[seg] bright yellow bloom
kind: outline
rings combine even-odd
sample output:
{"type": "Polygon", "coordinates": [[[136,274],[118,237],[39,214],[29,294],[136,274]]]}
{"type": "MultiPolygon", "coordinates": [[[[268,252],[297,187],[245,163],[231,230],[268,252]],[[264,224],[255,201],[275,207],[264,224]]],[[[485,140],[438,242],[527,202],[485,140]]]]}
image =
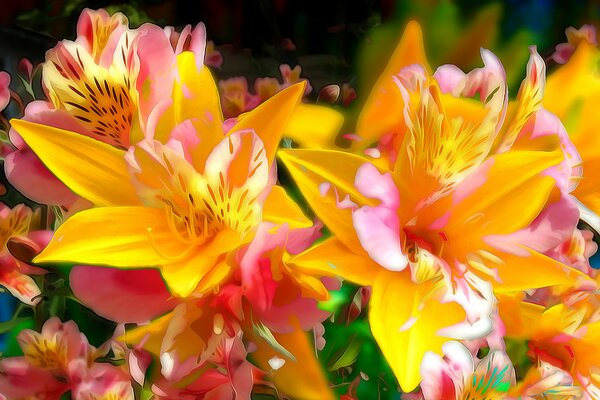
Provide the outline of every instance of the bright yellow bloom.
{"type": "Polygon", "coordinates": [[[50,244],[37,258],[37,262],[67,262],[130,268],[158,266],[174,296],[186,297],[196,290],[198,294],[210,290],[229,274],[228,253],[252,239],[255,228],[264,219],[283,220],[295,225],[305,223],[301,212],[282,190],[271,190],[272,182],[269,176],[276,149],[287,120],[302,94],[303,85],[295,85],[277,95],[248,114],[225,134],[215,82],[206,68],[197,69],[193,53],[185,52],[178,56],[178,79],[173,88],[173,101],[156,122],[154,140],[146,139],[128,152],[73,132],[13,119],[14,127],[50,170],[74,192],[100,206],[74,215],[59,228],[50,244]],[[264,200],[269,193],[276,198],[264,200]]]}
{"type": "Polygon", "coordinates": [[[291,262],[308,269],[340,275],[359,284],[372,286],[369,319],[373,334],[404,391],[412,391],[421,381],[419,366],[426,351],[441,353],[442,344],[450,338],[464,338],[487,334],[490,326],[489,317],[493,303],[491,291],[502,293],[560,284],[571,284],[577,279],[587,279],[582,274],[542,254],[552,244],[539,221],[563,219],[574,225],[578,219],[565,193],[574,171],[569,156],[561,150],[557,131],[538,131],[552,117],[539,110],[544,80],[544,65],[537,53],[533,52],[526,79],[520,89],[517,102],[507,108],[507,91],[502,66],[492,53],[481,51],[486,66],[466,74],[452,66],[443,66],[432,76],[424,55],[420,27],[411,22],[384,72],[379,79],[358,119],[357,132],[361,139],[354,147],[364,149],[378,140],[380,158],[375,160],[336,150],[282,150],[280,156],[311,206],[335,236],[293,258],[291,262]],[[548,203],[557,208],[546,212],[548,203]]]}

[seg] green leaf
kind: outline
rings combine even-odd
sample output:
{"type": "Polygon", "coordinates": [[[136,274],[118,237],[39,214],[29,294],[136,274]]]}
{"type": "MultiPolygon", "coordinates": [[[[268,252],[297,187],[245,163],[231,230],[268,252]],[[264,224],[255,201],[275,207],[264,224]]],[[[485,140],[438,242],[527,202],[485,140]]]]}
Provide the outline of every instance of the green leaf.
{"type": "Polygon", "coordinates": [[[343,353],[333,363],[328,369],[330,371],[335,371],[339,369],[347,366],[351,366],[356,360],[361,350],[362,343],[353,337],[351,340],[349,345],[345,348],[343,353]]]}
{"type": "Polygon", "coordinates": [[[256,334],[257,334],[263,339],[276,351],[282,354],[296,363],[296,359],[292,353],[291,353],[280,344],[273,335],[269,328],[259,321],[258,323],[252,322],[253,328],[256,334]]]}

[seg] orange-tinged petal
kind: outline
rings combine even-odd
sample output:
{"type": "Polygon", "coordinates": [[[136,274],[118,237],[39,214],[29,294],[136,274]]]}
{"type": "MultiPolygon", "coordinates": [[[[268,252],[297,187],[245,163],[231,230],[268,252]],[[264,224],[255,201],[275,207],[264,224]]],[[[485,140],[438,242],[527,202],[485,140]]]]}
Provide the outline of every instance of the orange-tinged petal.
{"type": "Polygon", "coordinates": [[[122,267],[146,267],[160,265],[170,262],[172,257],[178,257],[187,250],[187,244],[177,240],[170,229],[163,210],[153,208],[135,207],[100,207],[82,211],[69,218],[58,228],[49,244],[33,261],[38,262],[65,262],[122,267]]]}
{"type": "Polygon", "coordinates": [[[271,372],[272,379],[279,390],[292,398],[311,400],[326,400],[335,398],[332,392],[329,388],[325,373],[316,358],[316,352],[312,345],[314,341],[308,334],[297,327],[294,332],[285,334],[272,333],[277,342],[293,355],[295,359],[291,359],[272,348],[266,341],[262,339],[251,329],[245,329],[245,335],[257,345],[257,349],[248,355],[259,367],[268,371],[273,369],[268,362],[275,357],[282,358],[285,362],[280,368],[271,372]]]}
{"type": "Polygon", "coordinates": [[[39,288],[33,279],[29,276],[21,273],[16,269],[0,273],[0,285],[7,289],[10,293],[24,303],[33,306],[39,302],[41,293],[39,288]]]}
{"type": "Polygon", "coordinates": [[[349,200],[359,205],[372,204],[373,200],[365,198],[354,186],[355,177],[359,167],[370,161],[360,156],[333,150],[281,150],[278,155],[299,187],[302,194],[317,215],[334,234],[349,248],[358,248],[360,244],[353,227],[351,212],[350,208],[340,208],[340,203],[349,195],[349,200]]]}
{"type": "Polygon", "coordinates": [[[290,229],[304,228],[312,226],[312,221],[307,218],[299,207],[289,196],[283,187],[277,185],[272,187],[271,191],[267,197],[263,206],[263,221],[272,222],[276,224],[282,224],[287,223],[290,229]]]}
{"type": "Polygon", "coordinates": [[[532,337],[539,326],[542,315],[544,313],[545,307],[535,304],[522,301],[523,293],[509,294],[496,294],[498,301],[498,309],[499,315],[505,327],[507,336],[522,339],[528,339],[532,337]]]}
{"type": "Polygon", "coordinates": [[[306,83],[303,82],[293,85],[281,91],[254,109],[243,116],[230,131],[232,133],[244,130],[254,130],[263,142],[269,164],[273,162],[278,145],[290,118],[293,113],[295,108],[301,100],[305,89],[306,83]]]}
{"type": "Polygon", "coordinates": [[[396,376],[403,391],[409,392],[416,388],[421,381],[420,364],[426,352],[431,351],[441,355],[443,344],[450,339],[437,333],[442,329],[463,322],[466,316],[461,306],[454,302],[441,303],[438,296],[443,290],[430,283],[416,284],[411,281],[410,273],[383,271],[375,279],[372,288],[372,295],[369,306],[369,319],[372,332],[382,352],[396,376]]]}
{"type": "Polygon", "coordinates": [[[139,200],[131,181],[125,157],[126,152],[96,140],[76,133],[22,120],[12,119],[11,124],[47,167],[67,186],[76,193],[99,206],[134,205],[139,204],[139,200]]]}
{"type": "Polygon", "coordinates": [[[358,118],[356,131],[365,141],[366,146],[394,128],[403,121],[402,111],[404,103],[393,77],[400,72],[402,68],[414,64],[419,64],[428,71],[430,70],[424,51],[422,32],[418,22],[410,21],[407,25],[400,41],[383,72],[378,79],[367,100],[358,118]]]}
{"type": "Polygon", "coordinates": [[[292,256],[287,263],[304,272],[316,275],[329,276],[340,276],[348,280],[364,286],[368,286],[372,284],[373,280],[377,274],[382,268],[369,257],[360,246],[351,249],[345,246],[338,238],[334,237],[326,240],[297,255],[292,256]]]}
{"type": "Polygon", "coordinates": [[[497,251],[492,252],[499,258],[494,260],[490,259],[485,262],[488,267],[496,269],[498,276],[498,282],[491,281],[494,286],[494,291],[498,293],[504,293],[558,285],[571,285],[592,279],[581,272],[549,257],[523,246],[518,246],[519,250],[519,254],[497,251]]]}
{"type": "Polygon", "coordinates": [[[290,138],[304,148],[325,148],[334,146],[336,137],[344,122],[344,118],[341,113],[331,108],[323,106],[308,104],[299,104],[292,113],[284,132],[284,136],[290,138]]]}

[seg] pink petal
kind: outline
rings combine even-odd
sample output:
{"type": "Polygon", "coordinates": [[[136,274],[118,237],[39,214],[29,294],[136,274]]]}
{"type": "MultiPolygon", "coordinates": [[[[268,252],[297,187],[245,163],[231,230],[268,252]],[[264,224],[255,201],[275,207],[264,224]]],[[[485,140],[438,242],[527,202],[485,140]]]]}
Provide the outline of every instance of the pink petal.
{"type": "Polygon", "coordinates": [[[170,42],[162,28],[152,24],[144,24],[138,30],[137,54],[139,58],[140,68],[137,83],[137,87],[140,94],[140,106],[141,120],[145,122],[156,105],[165,100],[170,98],[175,77],[176,69],[176,57],[170,42]]]}
{"type": "Polygon", "coordinates": [[[519,252],[519,250],[523,245],[542,253],[545,253],[558,246],[570,237],[577,226],[579,219],[579,210],[570,195],[562,195],[558,201],[548,204],[545,208],[528,227],[508,235],[491,235],[485,238],[485,241],[496,248],[515,253],[519,252]]]}
{"type": "Polygon", "coordinates": [[[40,204],[59,205],[71,205],[78,197],[60,181],[44,166],[35,153],[29,149],[26,150],[16,151],[6,156],[4,166],[7,178],[12,185],[23,194],[30,199],[40,204]]]}
{"type": "Polygon", "coordinates": [[[563,191],[570,192],[576,187],[576,179],[582,176],[583,171],[581,165],[582,159],[561,122],[559,118],[545,109],[541,109],[532,116],[525,125],[514,143],[513,147],[517,147],[521,142],[525,145],[532,139],[547,137],[556,137],[559,141],[561,149],[564,155],[565,159],[561,164],[548,170],[547,174],[553,177],[557,181],[558,185],[563,191]]]}
{"type": "Polygon", "coordinates": [[[58,399],[64,393],[68,390],[68,385],[55,379],[51,372],[33,366],[28,363],[24,357],[14,357],[10,358],[6,358],[0,361],[0,393],[10,399],[34,398],[44,400],[58,399]]]}
{"type": "Polygon", "coordinates": [[[402,252],[399,233],[399,221],[397,212],[399,205],[399,193],[389,172],[383,175],[371,164],[365,164],[358,169],[355,185],[362,194],[368,197],[381,200],[381,204],[375,207],[365,206],[353,212],[352,216],[354,225],[360,242],[371,258],[387,269],[397,271],[404,269],[409,261],[402,252]]]}
{"type": "Polygon", "coordinates": [[[489,111],[487,116],[480,126],[484,127],[489,123],[495,126],[495,131],[498,132],[502,124],[506,110],[506,106],[508,99],[508,92],[506,84],[506,75],[503,66],[496,56],[488,50],[481,48],[481,55],[484,62],[484,67],[475,69],[466,74],[461,71],[456,67],[451,65],[440,66],[433,76],[438,82],[443,93],[450,93],[456,97],[472,97],[478,94],[481,101],[489,111]]]}
{"type": "Polygon", "coordinates": [[[11,78],[9,74],[4,71],[0,71],[0,111],[4,110],[9,103],[11,95],[9,86],[11,82],[11,78]]]}
{"type": "Polygon", "coordinates": [[[174,308],[178,302],[171,298],[158,270],[150,269],[122,270],[111,268],[88,266],[76,266],[71,270],[70,279],[71,287],[75,296],[99,315],[110,320],[121,323],[139,323],[146,322],[174,308]]]}

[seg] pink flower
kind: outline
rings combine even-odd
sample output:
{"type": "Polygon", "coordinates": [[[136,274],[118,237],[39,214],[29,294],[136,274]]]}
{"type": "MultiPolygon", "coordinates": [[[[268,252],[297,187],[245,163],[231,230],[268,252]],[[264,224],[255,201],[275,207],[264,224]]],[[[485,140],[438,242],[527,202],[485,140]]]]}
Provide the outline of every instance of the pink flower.
{"type": "Polygon", "coordinates": [[[206,49],[205,64],[214,68],[220,68],[223,63],[223,57],[220,51],[216,49],[213,41],[207,41],[206,45],[206,49]]]}
{"type": "Polygon", "coordinates": [[[583,25],[581,28],[577,29],[573,27],[566,28],[567,43],[562,43],[557,45],[554,52],[551,57],[556,62],[560,64],[565,64],[570,58],[581,41],[585,41],[594,46],[598,45],[596,30],[593,25],[583,25]]]}
{"type": "MultiPolygon", "coordinates": [[[[111,16],[104,10],[94,11],[87,9],[81,13],[77,28],[78,35],[75,41],[63,40],[47,53],[42,72],[43,85],[49,101],[34,101],[26,107],[24,120],[79,133],[120,148],[126,148],[143,139],[148,127],[154,129],[157,117],[172,103],[172,92],[177,73],[177,54],[186,51],[194,52],[197,68],[202,68],[205,50],[205,33],[202,23],[194,29],[187,25],[180,34],[170,27],[163,29],[151,24],[146,24],[135,30],[129,29],[127,19],[120,12],[111,16]]],[[[15,131],[11,130],[10,137],[15,149],[6,157],[5,170],[9,181],[26,196],[39,203],[71,207],[78,198],[51,174],[15,131]]]]}
{"type": "MultiPolygon", "coordinates": [[[[262,223],[255,237],[248,247],[240,261],[241,273],[241,280],[244,296],[251,304],[253,314],[273,331],[281,333],[291,332],[294,328],[291,321],[298,321],[303,330],[309,331],[328,317],[329,313],[318,309],[318,300],[323,300],[327,298],[327,288],[322,281],[314,277],[306,275],[287,266],[284,261],[286,248],[289,243],[295,252],[299,252],[309,247],[315,241],[315,235],[319,235],[319,226],[292,231],[285,226],[277,228],[271,223],[262,223]]],[[[334,282],[327,283],[335,285],[334,282]]]]}
{"type": "Polygon", "coordinates": [[[427,353],[424,358],[421,367],[423,378],[421,386],[424,400],[453,400],[483,398],[501,398],[515,382],[515,373],[511,362],[506,353],[498,350],[491,350],[489,354],[480,360],[475,357],[461,344],[457,342],[447,342],[443,347],[444,357],[431,353],[427,353]]]}
{"type": "Polygon", "coordinates": [[[0,361],[0,392],[11,399],[16,399],[33,397],[37,399],[55,399],[71,389],[74,399],[89,400],[112,393],[123,395],[120,399],[133,399],[129,375],[113,365],[96,363],[96,359],[105,354],[89,345],[84,335],[80,333],[75,323],[70,321],[64,323],[54,316],[43,325],[41,333],[30,330],[23,330],[17,338],[24,355],[20,357],[6,358],[0,361]]]}
{"type": "Polygon", "coordinates": [[[190,400],[201,399],[229,400],[250,398],[253,385],[253,372],[255,368],[246,359],[246,350],[241,339],[241,335],[237,335],[232,338],[226,339],[217,346],[212,357],[192,374],[196,378],[183,386],[177,382],[162,378],[153,384],[152,390],[159,400],[190,400]]]}
{"type": "Polygon", "coordinates": [[[223,112],[226,117],[236,117],[240,114],[251,110],[260,104],[260,98],[257,96],[250,93],[248,89],[248,83],[246,77],[236,77],[220,81],[218,85],[221,93],[221,99],[223,112]]]}
{"type": "Polygon", "coordinates": [[[292,69],[290,65],[286,64],[282,64],[279,68],[283,79],[283,83],[282,88],[285,88],[299,82],[304,81],[306,82],[306,86],[305,90],[304,95],[309,95],[312,91],[312,87],[308,79],[304,78],[300,78],[301,72],[302,74],[302,69],[300,65],[297,65],[292,69]]]}

